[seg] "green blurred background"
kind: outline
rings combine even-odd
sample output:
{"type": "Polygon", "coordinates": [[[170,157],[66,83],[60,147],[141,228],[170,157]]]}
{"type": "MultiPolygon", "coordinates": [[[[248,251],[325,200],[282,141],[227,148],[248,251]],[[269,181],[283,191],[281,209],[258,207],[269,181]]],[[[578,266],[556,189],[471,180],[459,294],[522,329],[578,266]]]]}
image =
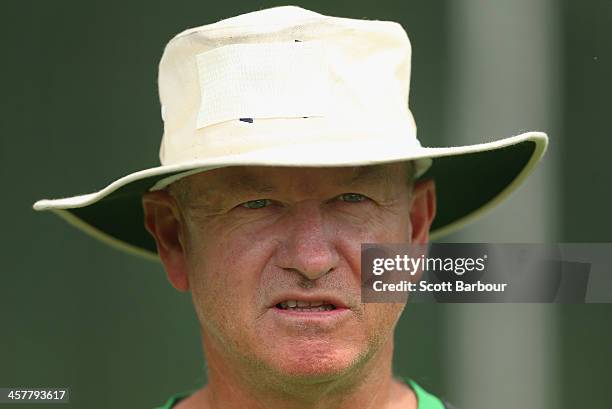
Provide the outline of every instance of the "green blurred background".
{"type": "MultiPolygon", "coordinates": [[[[284,4],[270,1],[78,1],[68,0],[4,1],[0,4],[2,109],[0,124],[0,169],[8,183],[2,202],[0,313],[0,387],[71,387],[71,408],[150,408],[165,401],[170,394],[198,386],[206,380],[197,326],[188,295],[175,292],[167,282],[161,266],[123,254],[99,243],[50,214],[35,213],[30,207],[36,199],[89,193],[130,172],[157,165],[158,146],[162,130],[156,86],[157,64],[167,41],[179,31],[252,10],[284,4]]],[[[302,1],[299,5],[330,15],[400,21],[413,42],[412,106],[424,145],[455,145],[478,142],[531,130],[549,131],[552,145],[542,167],[507,202],[447,241],[572,242],[612,241],[610,170],[612,97],[612,2],[608,0],[571,1],[533,0],[359,1],[302,1]]],[[[610,367],[612,363],[612,305],[410,305],[397,328],[396,373],[410,376],[462,408],[611,408],[610,367]]]]}

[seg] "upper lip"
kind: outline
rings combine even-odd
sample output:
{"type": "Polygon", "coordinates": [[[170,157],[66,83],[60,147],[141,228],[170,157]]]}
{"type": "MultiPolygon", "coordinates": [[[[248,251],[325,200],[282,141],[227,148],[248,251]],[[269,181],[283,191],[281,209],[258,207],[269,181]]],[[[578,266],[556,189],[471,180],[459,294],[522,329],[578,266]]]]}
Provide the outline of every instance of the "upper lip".
{"type": "Polygon", "coordinates": [[[347,304],[335,295],[323,293],[310,294],[290,293],[285,293],[287,294],[282,294],[273,298],[270,308],[274,307],[278,304],[282,302],[293,300],[297,301],[312,302],[322,301],[322,302],[334,305],[337,308],[348,308],[347,304]]]}

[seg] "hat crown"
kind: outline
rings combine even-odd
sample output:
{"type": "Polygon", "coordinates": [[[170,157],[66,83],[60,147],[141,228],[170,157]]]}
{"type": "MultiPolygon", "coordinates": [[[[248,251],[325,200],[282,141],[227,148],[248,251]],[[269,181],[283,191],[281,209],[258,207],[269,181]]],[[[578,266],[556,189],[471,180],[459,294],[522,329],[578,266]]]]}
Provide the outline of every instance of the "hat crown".
{"type": "Polygon", "coordinates": [[[319,13],[296,6],[280,6],[251,12],[221,20],[217,22],[185,30],[174,37],[176,39],[194,32],[201,32],[208,31],[212,34],[220,34],[222,30],[233,28],[241,30],[249,26],[265,26],[268,30],[273,31],[278,30],[283,27],[297,26],[309,20],[317,20],[325,17],[319,13]]]}
{"type": "Polygon", "coordinates": [[[320,143],[344,143],[356,140],[393,144],[418,145],[415,125],[408,107],[411,47],[406,33],[399,24],[392,22],[331,17],[293,6],[284,6],[249,13],[185,31],[174,37],[166,47],[160,63],[159,85],[164,131],[160,153],[162,165],[229,155],[242,155],[258,150],[281,146],[320,143]]]}

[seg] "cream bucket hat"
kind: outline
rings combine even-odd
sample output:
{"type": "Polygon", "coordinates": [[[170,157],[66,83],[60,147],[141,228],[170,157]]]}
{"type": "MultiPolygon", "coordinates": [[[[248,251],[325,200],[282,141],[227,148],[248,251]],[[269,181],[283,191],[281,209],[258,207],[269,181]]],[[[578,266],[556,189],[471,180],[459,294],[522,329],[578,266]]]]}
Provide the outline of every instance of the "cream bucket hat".
{"type": "Polygon", "coordinates": [[[130,252],[157,259],[155,242],[144,229],[141,196],[145,191],[160,189],[184,176],[216,168],[241,165],[320,167],[369,165],[414,160],[418,176],[435,178],[439,205],[430,235],[433,239],[458,228],[498,203],[517,187],[533,169],[544,153],[548,138],[544,133],[532,132],[488,143],[451,147],[423,147],[416,136],[416,126],[408,106],[411,48],[407,34],[398,23],[330,17],[297,7],[287,6],[253,12],[181,32],[167,44],[159,66],[159,89],[164,130],[160,151],[161,166],[132,173],[119,179],[95,193],[53,200],[40,200],[34,204],[34,210],[50,210],[90,235],[130,252]]]}

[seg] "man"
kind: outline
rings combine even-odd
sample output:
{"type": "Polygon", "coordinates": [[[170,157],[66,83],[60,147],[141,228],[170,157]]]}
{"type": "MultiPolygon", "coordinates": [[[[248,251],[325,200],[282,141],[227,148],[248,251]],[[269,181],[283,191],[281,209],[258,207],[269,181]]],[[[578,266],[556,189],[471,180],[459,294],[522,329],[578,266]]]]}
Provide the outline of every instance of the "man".
{"type": "Polygon", "coordinates": [[[161,166],[130,174],[97,193],[63,199],[37,201],[36,210],[51,210],[92,235],[128,251],[160,259],[174,288],[191,292],[201,331],[210,382],[201,389],[174,396],[164,408],[444,408],[444,403],[408,379],[394,379],[392,372],[393,332],[404,305],[396,303],[362,304],[360,294],[360,243],[423,243],[457,228],[500,201],[520,184],[542,156],[548,139],[542,133],[529,133],[485,144],[447,148],[425,148],[418,142],[415,125],[407,105],[410,73],[410,44],[402,27],[396,23],[328,17],[296,7],[280,7],[247,14],[182,32],[168,43],[160,64],[159,84],[165,130],[160,151],[161,166]]]}

